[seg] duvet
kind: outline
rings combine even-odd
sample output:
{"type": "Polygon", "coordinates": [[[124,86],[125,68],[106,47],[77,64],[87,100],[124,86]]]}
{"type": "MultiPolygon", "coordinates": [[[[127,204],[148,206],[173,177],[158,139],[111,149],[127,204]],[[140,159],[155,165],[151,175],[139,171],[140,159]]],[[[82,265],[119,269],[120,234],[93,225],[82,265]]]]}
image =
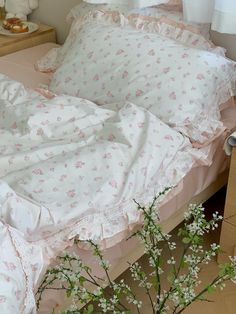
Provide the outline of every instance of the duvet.
{"type": "Polygon", "coordinates": [[[151,201],[155,193],[161,191],[164,187],[177,184],[185,175],[196,161],[196,156],[188,139],[161,121],[148,111],[129,102],[109,105],[109,109],[98,106],[87,100],[66,95],[56,96],[51,94],[46,97],[40,92],[25,89],[23,85],[0,74],[0,241],[0,314],[36,313],[34,294],[45,270],[58,253],[66,248],[75,237],[82,239],[92,239],[99,242],[128,230],[142,220],[132,199],[145,204],[151,201]]]}

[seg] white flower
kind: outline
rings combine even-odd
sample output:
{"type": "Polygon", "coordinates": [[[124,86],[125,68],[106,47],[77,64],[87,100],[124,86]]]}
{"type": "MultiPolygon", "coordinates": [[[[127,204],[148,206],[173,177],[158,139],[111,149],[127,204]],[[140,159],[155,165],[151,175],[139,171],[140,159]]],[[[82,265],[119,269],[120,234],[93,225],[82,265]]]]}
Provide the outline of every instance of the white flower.
{"type": "Polygon", "coordinates": [[[171,258],[167,260],[167,264],[171,265],[175,265],[176,263],[175,259],[173,258],[175,257],[171,257],[171,258]]]}

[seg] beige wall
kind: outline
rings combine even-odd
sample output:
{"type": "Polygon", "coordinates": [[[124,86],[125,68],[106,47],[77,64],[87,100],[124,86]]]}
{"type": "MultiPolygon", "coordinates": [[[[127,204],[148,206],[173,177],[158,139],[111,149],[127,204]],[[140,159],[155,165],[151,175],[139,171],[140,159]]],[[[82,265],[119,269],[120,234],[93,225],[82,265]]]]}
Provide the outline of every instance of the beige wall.
{"type": "Polygon", "coordinates": [[[80,0],[39,0],[39,8],[32,13],[30,17],[31,20],[33,20],[50,25],[55,27],[57,31],[57,35],[58,41],[59,43],[63,43],[65,39],[69,29],[69,25],[66,24],[65,19],[67,14],[71,8],[80,2],[80,0]]]}
{"type": "MultiPolygon", "coordinates": [[[[39,8],[33,12],[30,18],[37,21],[51,25],[55,27],[57,31],[58,42],[63,43],[65,39],[69,29],[69,25],[66,24],[65,20],[66,16],[70,9],[82,0],[39,0],[39,8]]],[[[216,45],[224,46],[228,51],[228,57],[232,58],[232,59],[236,60],[236,35],[218,34],[220,33],[212,32],[212,38],[216,45]]]]}
{"type": "Polygon", "coordinates": [[[212,39],[215,44],[221,46],[225,47],[227,50],[227,56],[232,59],[236,61],[236,35],[225,34],[221,34],[216,32],[212,32],[212,39]]]}

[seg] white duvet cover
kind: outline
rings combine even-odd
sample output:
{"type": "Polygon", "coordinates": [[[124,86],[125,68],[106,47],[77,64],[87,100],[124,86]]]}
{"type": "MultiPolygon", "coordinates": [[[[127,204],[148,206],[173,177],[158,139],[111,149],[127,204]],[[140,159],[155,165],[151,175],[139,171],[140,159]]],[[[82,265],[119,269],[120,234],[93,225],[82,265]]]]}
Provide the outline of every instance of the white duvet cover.
{"type": "Polygon", "coordinates": [[[140,217],[133,199],[145,204],[152,200],[154,194],[168,186],[177,184],[196,161],[196,157],[188,139],[169,127],[145,109],[128,102],[119,105],[116,111],[116,104],[111,105],[109,109],[102,108],[87,100],[63,95],[47,98],[37,92],[27,90],[19,83],[0,75],[0,230],[0,312],[5,314],[30,313],[35,311],[34,297],[33,293],[51,259],[55,257],[59,251],[66,248],[74,237],[99,241],[110,238],[140,222],[140,217]]]}

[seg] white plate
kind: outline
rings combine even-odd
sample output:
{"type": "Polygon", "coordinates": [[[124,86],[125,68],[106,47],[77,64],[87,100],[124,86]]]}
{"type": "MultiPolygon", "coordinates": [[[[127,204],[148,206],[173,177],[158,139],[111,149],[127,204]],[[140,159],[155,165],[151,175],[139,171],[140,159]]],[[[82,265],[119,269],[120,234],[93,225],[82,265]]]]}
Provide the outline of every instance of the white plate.
{"type": "Polygon", "coordinates": [[[1,24],[0,26],[0,34],[2,35],[15,37],[27,35],[34,32],[38,30],[39,26],[36,24],[35,23],[26,21],[27,22],[23,22],[28,26],[29,29],[28,32],[18,33],[13,33],[8,30],[4,29],[2,26],[1,24]]]}

